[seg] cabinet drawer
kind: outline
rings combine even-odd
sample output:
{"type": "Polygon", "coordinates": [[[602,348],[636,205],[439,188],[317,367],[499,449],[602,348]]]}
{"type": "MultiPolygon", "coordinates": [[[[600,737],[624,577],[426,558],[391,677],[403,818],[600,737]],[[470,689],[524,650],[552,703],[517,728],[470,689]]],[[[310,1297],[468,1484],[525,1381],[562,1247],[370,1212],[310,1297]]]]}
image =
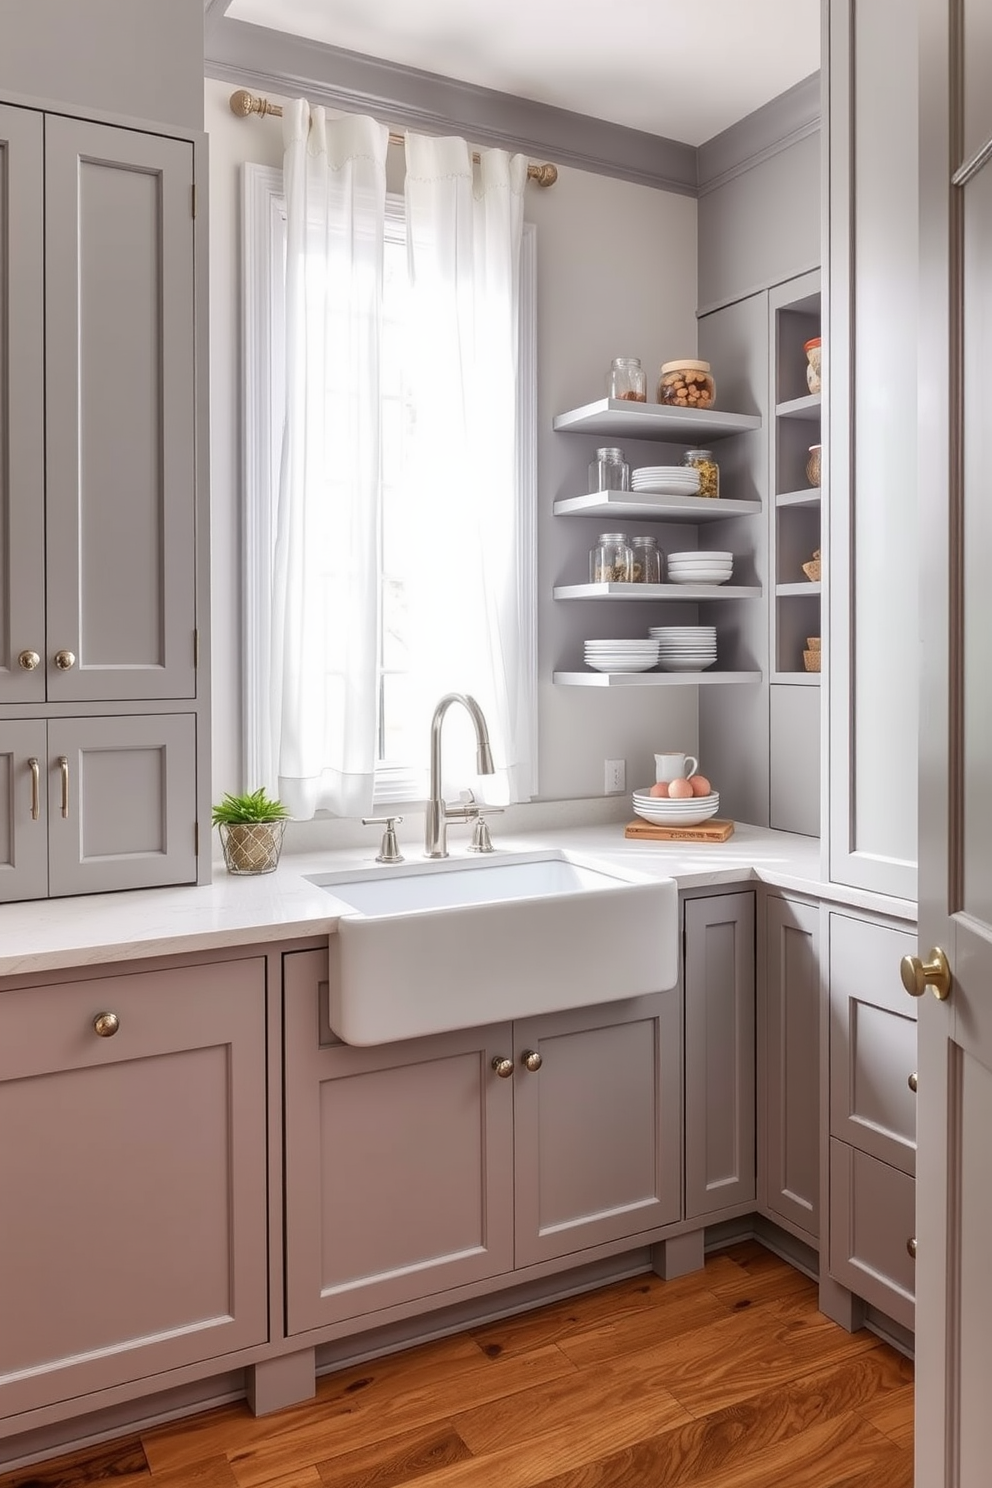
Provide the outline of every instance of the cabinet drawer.
{"type": "Polygon", "coordinates": [[[915,936],[908,931],[837,913],[829,914],[829,962],[831,1013],[830,1064],[830,1134],[911,1175],[915,1172],[916,1097],[907,1084],[917,1065],[917,1007],[901,986],[898,963],[903,955],[915,952],[915,936]]]}
{"type": "Polygon", "coordinates": [[[915,1180],[904,1173],[836,1139],[830,1139],[830,1275],[860,1297],[909,1329],[915,1328],[915,1264],[906,1246],[915,1233],[915,1180]]]}

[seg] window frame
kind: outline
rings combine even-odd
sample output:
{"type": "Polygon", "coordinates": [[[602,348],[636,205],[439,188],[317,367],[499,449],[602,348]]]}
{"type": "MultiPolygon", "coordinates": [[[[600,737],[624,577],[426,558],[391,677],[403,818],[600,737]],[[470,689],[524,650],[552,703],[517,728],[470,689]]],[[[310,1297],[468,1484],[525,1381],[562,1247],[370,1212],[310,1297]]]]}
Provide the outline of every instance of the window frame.
{"type": "MultiPolygon", "coordinates": [[[[264,702],[269,693],[268,641],[271,634],[271,558],[275,534],[275,495],[278,489],[280,449],[277,437],[284,399],[283,367],[277,350],[285,341],[280,306],[272,290],[274,268],[284,250],[285,210],[282,169],[249,162],[242,165],[242,440],[243,462],[242,712],[245,781],[277,787],[268,770],[264,702]]],[[[537,722],[537,388],[536,229],[525,222],[521,241],[517,493],[520,514],[519,577],[530,695],[532,790],[537,795],[538,755],[537,722]]],[[[376,764],[373,809],[425,800],[422,769],[376,764]]],[[[387,217],[403,219],[402,197],[387,196],[387,217]]]]}

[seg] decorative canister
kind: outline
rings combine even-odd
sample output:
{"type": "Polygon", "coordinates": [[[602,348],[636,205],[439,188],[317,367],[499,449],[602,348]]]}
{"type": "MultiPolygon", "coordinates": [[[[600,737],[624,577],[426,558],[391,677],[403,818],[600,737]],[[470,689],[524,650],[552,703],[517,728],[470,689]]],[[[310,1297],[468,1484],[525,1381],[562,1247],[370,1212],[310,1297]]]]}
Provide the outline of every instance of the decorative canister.
{"type": "Polygon", "coordinates": [[[811,487],[819,487],[821,483],[821,445],[809,446],[806,468],[806,475],[811,487]]]}
{"type": "Polygon", "coordinates": [[[815,337],[803,344],[808,363],[806,371],[807,383],[810,394],[820,393],[822,384],[821,379],[821,337],[815,337]]]}
{"type": "Polygon", "coordinates": [[[715,382],[708,362],[697,360],[669,361],[661,365],[658,389],[658,403],[688,408],[711,408],[715,400],[715,382]]]}

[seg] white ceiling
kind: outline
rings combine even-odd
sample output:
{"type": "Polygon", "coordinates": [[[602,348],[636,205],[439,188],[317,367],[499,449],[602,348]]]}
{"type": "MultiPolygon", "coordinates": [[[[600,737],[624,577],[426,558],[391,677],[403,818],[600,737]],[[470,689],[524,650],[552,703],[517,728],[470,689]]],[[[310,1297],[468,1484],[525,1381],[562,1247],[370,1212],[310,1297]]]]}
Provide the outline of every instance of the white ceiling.
{"type": "Polygon", "coordinates": [[[232,0],[228,17],[307,37],[333,46],[698,145],[816,70],[819,66],[820,0],[626,0],[609,7],[588,0],[414,0],[232,0]]]}

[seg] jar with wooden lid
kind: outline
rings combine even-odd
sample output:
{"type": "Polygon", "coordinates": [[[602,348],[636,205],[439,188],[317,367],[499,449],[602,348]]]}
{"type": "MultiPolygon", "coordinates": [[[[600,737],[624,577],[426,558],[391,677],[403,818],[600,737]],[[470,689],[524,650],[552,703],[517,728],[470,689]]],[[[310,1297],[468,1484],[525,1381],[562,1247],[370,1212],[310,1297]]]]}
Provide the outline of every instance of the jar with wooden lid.
{"type": "Polygon", "coordinates": [[[698,471],[700,483],[698,494],[702,497],[719,498],[719,468],[710,450],[687,450],[683,457],[683,464],[698,471]]]}
{"type": "Polygon", "coordinates": [[[709,363],[701,360],[679,360],[662,363],[658,387],[658,403],[688,408],[711,408],[715,401],[715,384],[709,363]]]}

